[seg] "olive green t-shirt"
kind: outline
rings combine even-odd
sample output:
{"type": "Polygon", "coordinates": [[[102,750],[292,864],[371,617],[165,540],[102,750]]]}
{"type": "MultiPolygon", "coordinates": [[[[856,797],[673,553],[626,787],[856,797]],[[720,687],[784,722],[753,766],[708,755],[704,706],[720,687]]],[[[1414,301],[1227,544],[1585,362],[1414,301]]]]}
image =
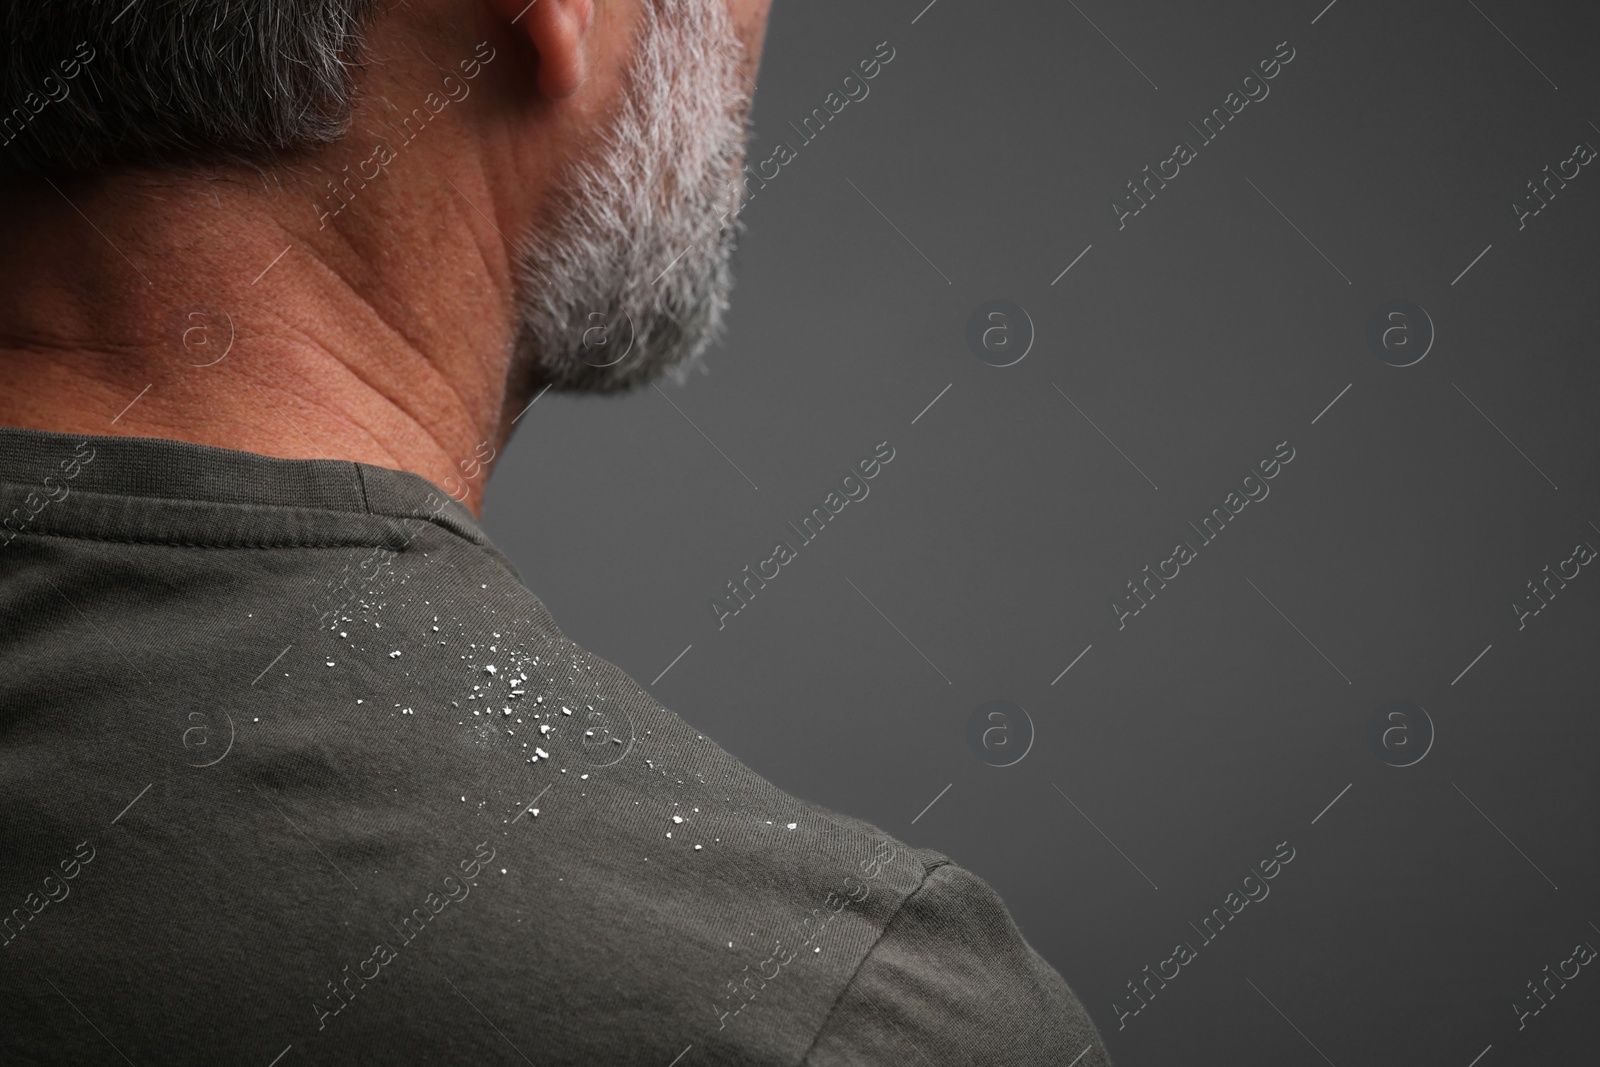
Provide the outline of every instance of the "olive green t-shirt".
{"type": "Polygon", "coordinates": [[[259,1064],[805,1065],[894,1064],[1101,1067],[1109,1061],[1086,1013],[1060,976],[1030,948],[989,886],[945,857],[781,792],[668,710],[619,670],[571,643],[462,507],[417,475],[340,461],[290,461],[163,440],[69,436],[0,428],[0,1060],[8,1064],[259,1064]]]}

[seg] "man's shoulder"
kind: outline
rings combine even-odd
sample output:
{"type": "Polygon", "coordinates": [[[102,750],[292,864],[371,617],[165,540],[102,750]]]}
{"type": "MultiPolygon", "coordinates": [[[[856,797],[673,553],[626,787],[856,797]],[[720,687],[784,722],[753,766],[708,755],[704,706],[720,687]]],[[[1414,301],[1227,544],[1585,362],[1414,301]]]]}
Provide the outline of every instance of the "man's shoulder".
{"type": "MultiPolygon", "coordinates": [[[[5,841],[18,863],[52,866],[80,840],[93,843],[96,871],[116,872],[114,896],[77,880],[70,902],[9,933],[11,954],[84,977],[65,991],[135,1058],[208,1063],[290,1045],[312,1062],[498,1060],[509,1043],[539,1063],[665,1063],[692,1046],[697,1064],[841,1063],[883,1023],[857,1010],[893,974],[923,975],[893,988],[901,1028],[933,1016],[970,1020],[970,993],[932,979],[939,972],[978,976],[998,990],[1060,982],[1008,938],[993,891],[934,851],[912,848],[874,825],[788,795],[659,702],[618,668],[572,643],[492,552],[426,523],[399,544],[297,547],[271,559],[174,543],[172,552],[83,538],[27,550],[118,654],[88,661],[46,627],[19,634],[6,651],[17,729],[42,740],[0,751],[28,832],[5,841]],[[168,959],[167,989],[99,977],[111,929],[117,960],[168,959]],[[74,656],[72,717],[51,714],[51,677],[74,656]],[[207,1023],[220,1010],[231,1020],[225,1034],[207,1023]],[[81,574],[119,574],[110,586],[81,574]]],[[[0,1011],[24,1047],[73,1055],[72,1018],[0,1011]]]]}

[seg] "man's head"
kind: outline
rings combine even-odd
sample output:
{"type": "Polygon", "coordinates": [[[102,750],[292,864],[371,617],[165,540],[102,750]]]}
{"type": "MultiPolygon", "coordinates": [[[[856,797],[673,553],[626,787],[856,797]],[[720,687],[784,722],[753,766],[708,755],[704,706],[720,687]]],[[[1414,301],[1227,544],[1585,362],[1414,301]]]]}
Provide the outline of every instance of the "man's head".
{"type": "MultiPolygon", "coordinates": [[[[336,341],[352,322],[305,323],[321,293],[348,287],[401,343],[427,355],[445,390],[462,394],[463,356],[447,350],[474,337],[507,405],[540,386],[604,392],[640,383],[695,357],[716,334],[726,305],[749,104],[769,0],[39,0],[0,8],[0,197],[31,218],[45,211],[58,231],[89,218],[131,270],[122,282],[174,304],[212,304],[269,329],[336,341]],[[279,271],[272,284],[298,289],[265,308],[266,286],[242,292],[216,246],[181,235],[183,212],[152,206],[187,201],[197,231],[235,240],[239,260],[254,263],[252,243],[269,221],[279,244],[310,253],[328,286],[279,271]],[[223,214],[201,221],[207,198],[221,207],[223,214]]],[[[0,323],[0,349],[56,348],[34,318],[0,323]]],[[[18,258],[62,242],[39,222],[0,274],[32,278],[18,258]]],[[[101,348],[137,349],[153,338],[132,322],[101,348]]],[[[488,396],[461,400],[481,425],[488,396]]]]}

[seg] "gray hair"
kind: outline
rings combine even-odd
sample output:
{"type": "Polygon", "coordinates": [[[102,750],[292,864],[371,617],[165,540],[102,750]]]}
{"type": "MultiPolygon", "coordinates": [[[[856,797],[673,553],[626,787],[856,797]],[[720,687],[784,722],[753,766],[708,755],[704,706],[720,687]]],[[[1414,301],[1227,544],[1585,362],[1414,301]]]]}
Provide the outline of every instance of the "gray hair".
{"type": "Polygon", "coordinates": [[[726,6],[719,0],[652,0],[642,5],[640,35],[617,110],[585,155],[564,169],[555,183],[556,216],[525,239],[518,253],[519,301],[518,373],[533,374],[562,391],[611,392],[637,387],[669,372],[680,379],[720,335],[732,284],[731,260],[739,227],[737,178],[743,166],[750,93],[742,78],[743,49],[726,6]]]}
{"type": "Polygon", "coordinates": [[[0,67],[0,179],[36,172],[91,171],[123,163],[267,162],[283,151],[337,140],[350,125],[353,92],[351,68],[357,62],[360,27],[377,0],[14,0],[0,4],[0,40],[6,60],[0,67]]]}

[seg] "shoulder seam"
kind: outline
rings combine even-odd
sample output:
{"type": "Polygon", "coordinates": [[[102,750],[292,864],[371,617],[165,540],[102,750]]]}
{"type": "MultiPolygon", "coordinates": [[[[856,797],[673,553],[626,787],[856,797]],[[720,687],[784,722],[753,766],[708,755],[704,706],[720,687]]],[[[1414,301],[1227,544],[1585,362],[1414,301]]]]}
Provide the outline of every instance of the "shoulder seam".
{"type": "Polygon", "coordinates": [[[841,988],[833,1003],[818,1025],[812,1040],[797,1063],[797,1067],[804,1067],[815,1048],[827,1026],[864,967],[907,904],[926,887],[930,876],[941,867],[954,865],[954,861],[942,857],[930,864],[925,863],[923,876],[916,888],[907,893],[886,920],[877,936],[841,988]]]}

